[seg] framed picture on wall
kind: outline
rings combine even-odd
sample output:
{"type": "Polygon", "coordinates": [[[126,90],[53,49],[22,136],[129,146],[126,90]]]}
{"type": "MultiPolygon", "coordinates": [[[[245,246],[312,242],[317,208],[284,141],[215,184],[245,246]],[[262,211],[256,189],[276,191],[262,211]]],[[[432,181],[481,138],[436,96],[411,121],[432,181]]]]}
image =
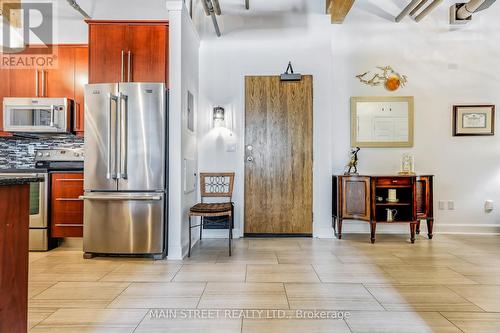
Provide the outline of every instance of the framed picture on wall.
{"type": "Polygon", "coordinates": [[[495,105],[455,105],[453,108],[453,136],[477,136],[494,135],[495,113],[495,105]]]}

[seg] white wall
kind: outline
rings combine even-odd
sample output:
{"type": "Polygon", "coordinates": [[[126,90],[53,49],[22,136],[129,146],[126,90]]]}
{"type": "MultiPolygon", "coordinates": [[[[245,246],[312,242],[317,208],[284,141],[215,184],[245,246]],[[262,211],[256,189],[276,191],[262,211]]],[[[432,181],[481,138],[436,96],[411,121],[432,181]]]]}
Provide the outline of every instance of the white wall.
{"type": "Polygon", "coordinates": [[[193,133],[187,130],[187,119],[186,115],[187,105],[187,95],[188,89],[194,96],[195,112],[197,108],[199,61],[198,56],[199,40],[182,1],[170,1],[166,3],[169,10],[170,29],[169,38],[169,50],[170,64],[169,79],[170,83],[169,106],[169,212],[169,236],[168,259],[181,259],[187,253],[188,243],[187,215],[189,208],[196,202],[197,192],[184,193],[184,180],[183,163],[184,159],[197,160],[197,147],[196,132],[193,133]]]}
{"type": "MultiPolygon", "coordinates": [[[[207,39],[201,42],[200,54],[199,155],[199,172],[236,171],[235,190],[235,236],[241,236],[243,231],[244,173],[244,76],[249,75],[276,75],[285,71],[288,61],[292,61],[295,70],[304,74],[313,74],[314,165],[313,169],[314,177],[313,181],[314,195],[313,209],[315,218],[314,227],[314,235],[329,237],[332,233],[329,226],[331,201],[330,176],[331,178],[332,106],[331,93],[333,86],[330,39],[325,38],[331,28],[328,17],[323,14],[300,18],[298,28],[269,27],[264,29],[228,33],[220,39],[207,39]],[[233,135],[218,128],[212,129],[210,120],[212,107],[221,104],[232,119],[233,135]],[[226,152],[226,145],[234,141],[238,143],[237,152],[226,152]]],[[[207,235],[216,236],[226,236],[226,231],[206,231],[207,235]]]]}
{"type": "MultiPolygon", "coordinates": [[[[355,75],[381,65],[389,65],[409,76],[409,84],[393,95],[415,95],[415,146],[411,149],[362,149],[360,156],[360,172],[370,174],[395,174],[399,169],[400,158],[403,152],[410,152],[415,156],[417,172],[436,174],[435,200],[455,200],[455,211],[439,211],[436,204],[436,230],[450,232],[500,232],[500,215],[497,210],[491,213],[484,213],[484,201],[489,198],[498,201],[500,194],[500,142],[499,136],[458,138],[451,137],[451,109],[453,104],[466,103],[498,103],[500,45],[498,39],[500,6],[494,6],[474,19],[467,27],[451,28],[448,23],[448,9],[451,1],[446,1],[433,13],[418,25],[407,17],[401,24],[394,23],[393,19],[408,1],[366,1],[357,1],[344,25],[330,25],[327,16],[315,14],[300,15],[285,13],[282,19],[263,25],[256,24],[242,25],[246,18],[220,20],[226,34],[220,39],[205,37],[200,46],[199,171],[236,171],[236,227],[241,234],[243,219],[244,75],[278,74],[283,71],[288,60],[292,60],[296,70],[314,77],[314,236],[331,237],[331,174],[342,172],[348,157],[349,144],[349,100],[352,95],[391,95],[383,89],[364,86],[355,79],[355,75]],[[211,107],[219,104],[231,111],[233,118],[233,138],[209,128],[211,107]],[[235,139],[239,147],[236,153],[226,153],[224,144],[235,139]]],[[[345,232],[368,231],[368,225],[360,223],[345,223],[345,232]]],[[[381,226],[380,231],[407,232],[407,226],[381,226]]],[[[213,28],[206,23],[201,30],[208,36],[213,28]]]]}
{"type": "MultiPolygon", "coordinates": [[[[436,174],[435,200],[454,200],[457,209],[440,211],[435,205],[436,230],[446,232],[500,232],[500,209],[488,214],[484,211],[485,199],[500,201],[500,150],[500,137],[452,137],[452,105],[464,103],[483,103],[500,105],[500,70],[499,63],[500,45],[498,40],[500,6],[494,5],[489,10],[475,16],[469,25],[452,28],[448,22],[448,11],[451,1],[445,1],[432,15],[418,24],[407,18],[399,25],[380,17],[385,17],[384,11],[374,11],[365,5],[354,9],[344,25],[334,27],[332,37],[332,61],[334,65],[334,87],[332,97],[334,101],[333,165],[334,171],[340,172],[345,162],[349,141],[349,97],[360,95],[392,95],[381,88],[373,88],[361,85],[353,76],[381,65],[391,65],[409,77],[409,84],[395,95],[415,95],[415,143],[413,149],[363,149],[360,153],[360,172],[378,174],[398,172],[400,158],[403,152],[410,152],[415,156],[417,173],[436,174]]],[[[400,8],[389,1],[379,1],[386,13],[396,14],[400,8]]],[[[346,233],[351,229],[346,225],[346,233]]]]}

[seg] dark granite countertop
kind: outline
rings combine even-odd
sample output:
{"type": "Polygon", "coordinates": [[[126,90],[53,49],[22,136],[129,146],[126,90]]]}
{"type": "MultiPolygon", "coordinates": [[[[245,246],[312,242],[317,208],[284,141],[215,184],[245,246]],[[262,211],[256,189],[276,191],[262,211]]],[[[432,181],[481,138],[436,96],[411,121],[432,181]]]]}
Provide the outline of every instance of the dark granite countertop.
{"type": "Polygon", "coordinates": [[[42,182],[45,180],[41,177],[23,176],[0,176],[0,186],[15,185],[22,185],[31,183],[36,182],[42,182]]]}

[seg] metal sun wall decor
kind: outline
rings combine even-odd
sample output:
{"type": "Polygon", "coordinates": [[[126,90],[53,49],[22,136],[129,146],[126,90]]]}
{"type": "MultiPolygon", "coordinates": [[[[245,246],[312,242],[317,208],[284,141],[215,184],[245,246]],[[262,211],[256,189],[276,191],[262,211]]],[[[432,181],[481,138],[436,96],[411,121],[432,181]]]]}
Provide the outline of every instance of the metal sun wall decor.
{"type": "Polygon", "coordinates": [[[390,91],[396,91],[400,87],[404,87],[408,81],[406,75],[403,75],[397,72],[390,66],[380,66],[376,68],[382,72],[374,74],[372,78],[368,79],[366,78],[370,73],[370,71],[360,74],[355,77],[359,79],[361,83],[372,86],[379,86],[383,84],[386,89],[390,91]]]}

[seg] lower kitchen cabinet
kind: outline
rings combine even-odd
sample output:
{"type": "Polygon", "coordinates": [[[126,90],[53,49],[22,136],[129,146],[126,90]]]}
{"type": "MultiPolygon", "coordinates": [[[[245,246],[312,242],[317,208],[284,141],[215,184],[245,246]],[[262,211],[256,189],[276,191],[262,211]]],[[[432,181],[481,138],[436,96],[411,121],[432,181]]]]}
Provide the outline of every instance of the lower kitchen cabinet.
{"type": "Polygon", "coordinates": [[[83,193],[83,173],[53,173],[51,176],[51,236],[55,238],[66,237],[83,237],[83,201],[79,198],[83,193]]]}

